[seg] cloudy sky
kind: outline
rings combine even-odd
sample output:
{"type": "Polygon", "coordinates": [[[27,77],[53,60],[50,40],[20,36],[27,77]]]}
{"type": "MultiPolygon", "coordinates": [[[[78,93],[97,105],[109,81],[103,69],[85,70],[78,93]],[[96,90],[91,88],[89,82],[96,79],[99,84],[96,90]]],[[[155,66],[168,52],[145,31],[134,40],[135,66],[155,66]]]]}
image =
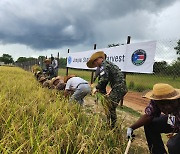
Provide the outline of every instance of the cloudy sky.
{"type": "Polygon", "coordinates": [[[96,43],[98,48],[105,48],[112,43],[125,43],[128,35],[132,36],[131,43],[155,40],[171,39],[174,40],[180,39],[180,0],[102,0],[0,0],[0,57],[4,52],[12,55],[15,60],[19,57],[23,56],[26,57],[38,57],[39,55],[50,56],[51,52],[55,57],[59,51],[61,56],[66,56],[68,47],[72,53],[73,52],[85,51],[93,49],[93,44],[96,43]]]}

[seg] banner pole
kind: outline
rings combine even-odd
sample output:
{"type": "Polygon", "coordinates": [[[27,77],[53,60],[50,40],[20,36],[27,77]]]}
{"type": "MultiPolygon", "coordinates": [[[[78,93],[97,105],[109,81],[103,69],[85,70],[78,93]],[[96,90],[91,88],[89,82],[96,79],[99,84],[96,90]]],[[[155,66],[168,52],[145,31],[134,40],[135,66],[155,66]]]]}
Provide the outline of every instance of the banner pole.
{"type": "MultiPolygon", "coordinates": [[[[94,69],[91,74],[91,84],[93,84],[94,71],[94,69]]],[[[96,44],[94,44],[94,50],[96,50],[96,44]]]]}
{"type": "MultiPolygon", "coordinates": [[[[130,44],[131,36],[128,36],[127,39],[127,44],[130,44]]],[[[123,97],[120,102],[120,105],[122,108],[123,104],[124,97],[123,97]]],[[[124,78],[126,82],[126,72],[123,72],[124,78]]]]}
{"type": "MultiPolygon", "coordinates": [[[[66,76],[68,76],[68,67],[66,65],[66,76]]],[[[71,49],[68,49],[68,54],[70,50],[71,49]]]]}

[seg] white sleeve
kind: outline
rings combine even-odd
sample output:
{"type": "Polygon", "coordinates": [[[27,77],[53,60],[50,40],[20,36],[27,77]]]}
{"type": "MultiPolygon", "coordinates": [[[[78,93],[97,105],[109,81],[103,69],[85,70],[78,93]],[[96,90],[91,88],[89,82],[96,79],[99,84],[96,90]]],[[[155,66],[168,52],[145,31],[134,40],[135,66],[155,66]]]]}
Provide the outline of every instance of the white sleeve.
{"type": "Polygon", "coordinates": [[[57,68],[58,66],[58,62],[59,61],[55,60],[55,64],[54,68],[57,68]]]}
{"type": "Polygon", "coordinates": [[[67,81],[66,85],[65,90],[70,90],[70,82],[67,81]]]}

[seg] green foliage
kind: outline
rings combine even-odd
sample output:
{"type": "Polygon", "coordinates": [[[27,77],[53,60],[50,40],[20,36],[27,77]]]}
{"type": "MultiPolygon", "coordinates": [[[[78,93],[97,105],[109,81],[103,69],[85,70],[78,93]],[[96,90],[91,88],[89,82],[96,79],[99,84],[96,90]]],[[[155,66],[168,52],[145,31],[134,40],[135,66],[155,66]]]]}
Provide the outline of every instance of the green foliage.
{"type": "Polygon", "coordinates": [[[158,73],[165,73],[165,71],[168,65],[166,61],[163,61],[159,62],[155,62],[153,66],[153,72],[157,74],[158,73]]]}
{"type": "Polygon", "coordinates": [[[147,88],[143,85],[138,85],[138,83],[135,87],[135,90],[139,92],[142,92],[146,90],[147,88]]]}
{"type": "Polygon", "coordinates": [[[36,64],[32,66],[32,72],[35,73],[39,71],[42,72],[42,68],[38,65],[36,64]]]}
{"type": "Polygon", "coordinates": [[[59,67],[62,68],[66,68],[67,60],[67,58],[60,58],[59,61],[59,67]]]}
{"type": "Polygon", "coordinates": [[[127,112],[133,115],[133,116],[140,117],[142,115],[140,113],[128,107],[124,106],[123,107],[122,109],[119,105],[118,108],[119,110],[127,112]]]}
{"type": "Polygon", "coordinates": [[[23,57],[19,57],[16,62],[25,62],[35,60],[37,58],[29,57],[30,58],[23,57]]]}
{"type": "Polygon", "coordinates": [[[129,84],[128,88],[130,89],[134,89],[135,86],[134,81],[130,81],[129,84]]]}
{"type": "Polygon", "coordinates": [[[173,65],[168,66],[167,69],[167,73],[168,75],[172,75],[173,77],[173,79],[175,79],[179,77],[180,75],[180,61],[175,61],[171,64],[173,65]]]}
{"type": "Polygon", "coordinates": [[[180,55],[180,39],[177,43],[177,45],[174,49],[176,50],[178,55],[180,55]]]}
{"type": "Polygon", "coordinates": [[[11,55],[7,54],[3,54],[1,58],[0,56],[0,61],[6,63],[4,64],[9,64],[14,62],[14,61],[11,55]]]}

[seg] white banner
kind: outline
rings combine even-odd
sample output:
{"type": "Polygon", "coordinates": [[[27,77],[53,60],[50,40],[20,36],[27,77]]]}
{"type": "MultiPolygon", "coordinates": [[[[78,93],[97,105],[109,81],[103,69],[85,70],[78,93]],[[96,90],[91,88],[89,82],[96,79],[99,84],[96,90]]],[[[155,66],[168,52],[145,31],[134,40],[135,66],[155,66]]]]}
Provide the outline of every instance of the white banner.
{"type": "Polygon", "coordinates": [[[81,52],[72,53],[68,53],[67,62],[67,67],[73,68],[86,69],[91,69],[86,66],[86,64],[88,60],[92,54],[98,51],[104,51],[105,54],[106,52],[107,57],[106,59],[112,62],[118,66],[122,71],[127,72],[149,73],[153,73],[153,68],[155,52],[156,48],[156,43],[155,41],[151,41],[149,42],[139,43],[129,44],[121,46],[116,47],[93,50],[81,52]]]}

